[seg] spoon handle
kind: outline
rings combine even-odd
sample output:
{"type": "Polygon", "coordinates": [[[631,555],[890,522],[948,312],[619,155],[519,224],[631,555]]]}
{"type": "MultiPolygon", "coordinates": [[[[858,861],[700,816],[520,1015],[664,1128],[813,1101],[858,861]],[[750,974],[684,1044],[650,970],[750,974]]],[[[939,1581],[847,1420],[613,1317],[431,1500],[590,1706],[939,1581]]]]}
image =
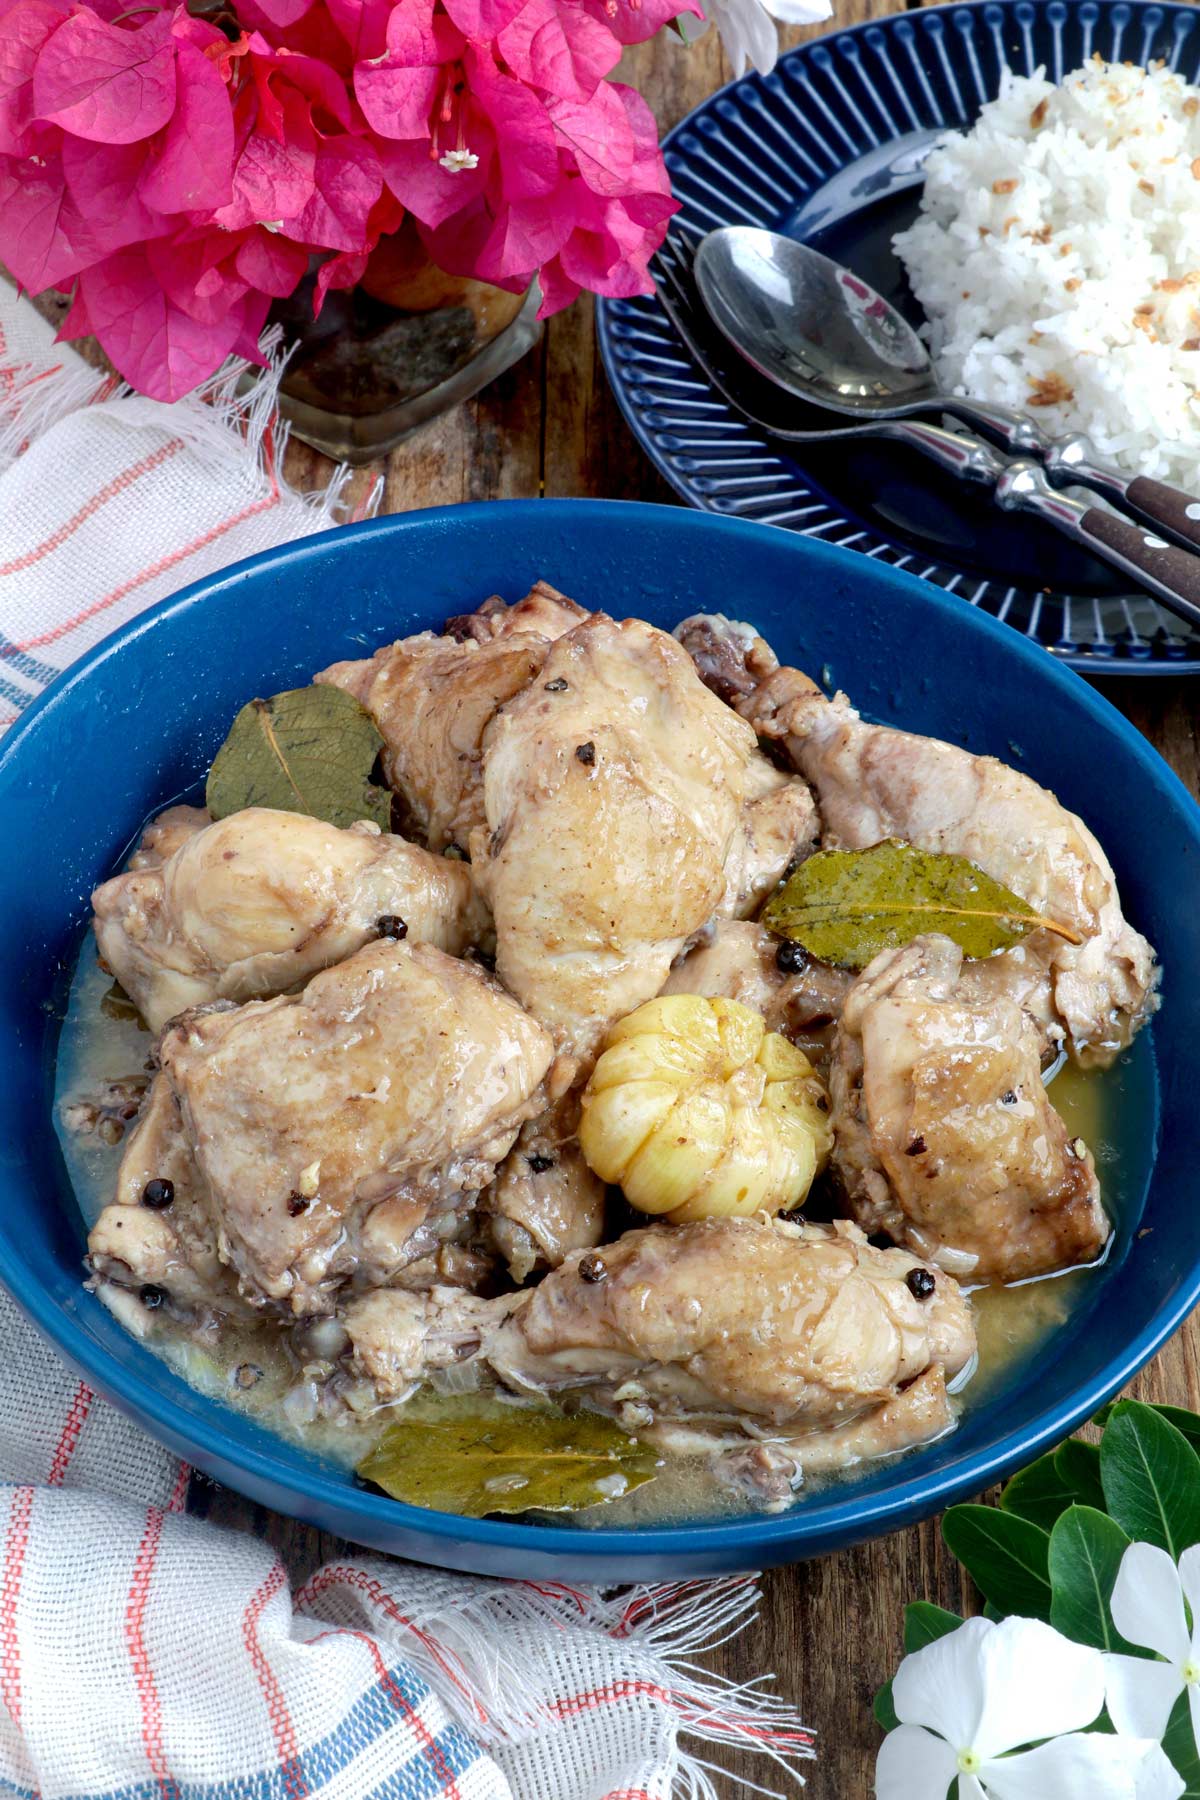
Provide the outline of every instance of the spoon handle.
{"type": "Polygon", "coordinates": [[[975,429],[1009,455],[1034,457],[1041,462],[1051,483],[1056,486],[1082,486],[1099,493],[1115,507],[1129,511],[1155,531],[1186,549],[1200,550],[1200,498],[1167,483],[1144,476],[1133,476],[1096,456],[1088,438],[1077,434],[1053,439],[1028,417],[999,405],[951,396],[944,403],[944,411],[975,429]]]}
{"type": "Polygon", "coordinates": [[[1200,627],[1200,556],[1164,541],[1155,531],[1098,507],[1090,507],[1050,487],[1043,469],[1024,457],[1008,464],[995,485],[996,503],[1006,510],[1027,512],[1041,518],[1125,575],[1178,616],[1200,627]]]}

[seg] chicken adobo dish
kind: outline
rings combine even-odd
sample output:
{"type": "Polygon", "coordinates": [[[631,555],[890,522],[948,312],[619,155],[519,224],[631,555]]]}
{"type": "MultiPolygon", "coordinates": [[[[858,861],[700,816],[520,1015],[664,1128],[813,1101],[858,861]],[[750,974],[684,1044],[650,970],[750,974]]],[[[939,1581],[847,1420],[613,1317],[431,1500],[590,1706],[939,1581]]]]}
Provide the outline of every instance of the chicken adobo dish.
{"type": "Polygon", "coordinates": [[[541,582],[514,605],[499,600],[314,675],[312,685],[243,708],[196,805],[172,805],[149,823],[121,871],[97,888],[60,1046],[57,1122],[89,1229],[86,1279],[121,1323],[200,1385],[407,1501],[467,1512],[564,1512],[606,1522],[792,1504],[809,1486],[947,1434],[1005,1347],[1042,1328],[1077,1275],[1107,1255],[1114,1226],[1103,1106],[1092,1100],[1157,1004],[1155,952],[1124,915],[1112,868],[1088,826],[1024,773],[961,748],[873,723],[778,658],[750,624],[697,615],[669,632],[585,609],[541,582]]]}

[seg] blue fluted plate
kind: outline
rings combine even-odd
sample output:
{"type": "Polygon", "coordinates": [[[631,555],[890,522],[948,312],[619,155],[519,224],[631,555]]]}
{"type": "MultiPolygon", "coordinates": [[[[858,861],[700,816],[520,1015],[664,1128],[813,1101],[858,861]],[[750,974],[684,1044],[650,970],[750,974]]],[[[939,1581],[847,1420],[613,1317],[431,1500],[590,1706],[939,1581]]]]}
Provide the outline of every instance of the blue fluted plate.
{"type": "MultiPolygon", "coordinates": [[[[698,235],[725,224],[748,223],[791,232],[854,268],[912,318],[920,318],[889,243],[917,212],[920,158],[932,132],[969,125],[998,90],[1002,68],[1060,78],[1096,52],[1106,59],[1163,60],[1193,82],[1200,76],[1200,10],[1189,4],[1139,4],[1124,0],[987,0],[901,13],[808,43],[782,56],[770,77],[748,76],[713,95],[667,137],[664,152],[684,224],[698,235]],[[912,146],[908,183],[887,174],[912,146]]],[[[640,445],[679,495],[696,508],[769,523],[857,551],[923,577],[1006,622],[1087,675],[1200,673],[1200,636],[1146,597],[1123,594],[1118,580],[1036,522],[1005,515],[891,447],[864,443],[781,456],[733,416],[696,370],[655,298],[601,302],[599,320],[601,355],[615,395],[640,445]]]]}

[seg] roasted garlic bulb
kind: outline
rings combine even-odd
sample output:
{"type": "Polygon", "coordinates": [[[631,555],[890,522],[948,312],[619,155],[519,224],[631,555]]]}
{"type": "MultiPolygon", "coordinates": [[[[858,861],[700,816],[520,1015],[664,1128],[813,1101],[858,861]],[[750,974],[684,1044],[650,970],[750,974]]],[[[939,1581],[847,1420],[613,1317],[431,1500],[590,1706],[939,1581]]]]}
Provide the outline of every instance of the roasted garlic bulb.
{"type": "Polygon", "coordinates": [[[801,1204],[831,1147],[827,1094],[805,1055],[782,1036],[767,1030],[761,1014],[731,999],[680,994],[660,997],[637,1008],[613,1027],[584,1093],[579,1138],[586,1162],[601,1179],[620,1185],[629,1201],[642,1212],[668,1215],[672,1222],[785,1210],[801,1204]]]}

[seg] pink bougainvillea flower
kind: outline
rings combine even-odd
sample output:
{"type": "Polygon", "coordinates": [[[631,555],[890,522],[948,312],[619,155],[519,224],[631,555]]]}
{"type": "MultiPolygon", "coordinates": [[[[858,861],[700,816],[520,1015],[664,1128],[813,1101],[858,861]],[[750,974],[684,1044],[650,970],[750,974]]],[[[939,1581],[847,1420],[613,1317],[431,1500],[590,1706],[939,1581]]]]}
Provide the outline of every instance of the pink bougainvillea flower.
{"type": "Polygon", "coordinates": [[[700,0],[582,0],[587,10],[616,36],[623,46],[647,41],[666,25],[682,14],[692,14],[703,20],[704,10],[700,0]]]}
{"type": "Polygon", "coordinates": [[[256,311],[264,319],[269,301],[249,307],[245,298],[216,323],[199,321],[168,298],[152,269],[145,248],[129,247],[87,271],[80,277],[80,290],[90,325],[116,369],[127,381],[152,398],[169,401],[182,397],[217,369],[246,329],[249,316],[256,311]]]}
{"type": "Polygon", "coordinates": [[[233,118],[226,85],[214,60],[186,40],[175,45],[178,93],[174,111],[150,153],[138,191],[141,202],[161,213],[190,212],[222,207],[231,201],[234,140],[233,118]]]}
{"type": "Polygon", "coordinates": [[[288,222],[288,230],[303,242],[342,251],[360,251],[367,240],[367,220],[382,190],[383,179],[378,156],[371,145],[349,134],[321,140],[316,151],[314,192],[301,212],[288,222]]]}
{"type": "Polygon", "coordinates": [[[433,260],[445,270],[521,293],[540,273],[543,317],[565,305],[583,288],[618,296],[647,290],[647,265],[674,207],[651,113],[635,92],[609,80],[624,43],[638,41],[699,0],[227,0],[241,32],[229,35],[182,3],[130,7],[129,0],[0,0],[0,256],[27,287],[75,289],[64,336],[95,332],[124,377],[147,393],[170,400],[209,376],[228,353],[252,354],[272,299],[292,295],[316,262],[313,305],[364,278],[373,249],[410,214],[433,260]]]}
{"type": "Polygon", "coordinates": [[[285,298],[291,295],[307,271],[310,258],[308,250],[277,233],[256,226],[239,243],[236,252],[237,273],[249,287],[276,298],[285,298]]]}
{"type": "Polygon", "coordinates": [[[0,153],[21,156],[30,148],[30,127],[34,116],[33,73],[39,55],[47,39],[63,20],[68,10],[69,0],[18,0],[16,4],[0,11],[0,153]]]}
{"type": "Polygon", "coordinates": [[[615,35],[591,15],[578,0],[529,0],[496,38],[496,48],[510,72],[528,85],[564,99],[588,100],[620,59],[621,45],[615,35]]]}
{"type": "Polygon", "coordinates": [[[132,22],[128,29],[106,22],[89,10],[76,10],[55,29],[42,48],[32,77],[35,116],[92,142],[131,143],[148,137],[168,123],[176,104],[175,46],[170,31],[171,15],[163,12],[132,22]]]}
{"type": "Polygon", "coordinates": [[[446,11],[468,40],[477,44],[489,42],[509,25],[521,9],[525,0],[442,0],[446,11]]]}
{"type": "Polygon", "coordinates": [[[385,53],[357,65],[354,71],[354,91],[368,124],[384,138],[401,140],[429,138],[435,104],[439,104],[466,49],[466,40],[450,19],[437,15],[421,0],[401,0],[389,16],[385,53]]]}
{"type": "Polygon", "coordinates": [[[124,145],[90,143],[67,134],[61,138],[61,169],[68,199],[88,222],[97,253],[93,261],[131,243],[143,242],[170,230],[170,220],[147,203],[140,186],[144,180],[151,147],[144,143],[124,145]]]}

